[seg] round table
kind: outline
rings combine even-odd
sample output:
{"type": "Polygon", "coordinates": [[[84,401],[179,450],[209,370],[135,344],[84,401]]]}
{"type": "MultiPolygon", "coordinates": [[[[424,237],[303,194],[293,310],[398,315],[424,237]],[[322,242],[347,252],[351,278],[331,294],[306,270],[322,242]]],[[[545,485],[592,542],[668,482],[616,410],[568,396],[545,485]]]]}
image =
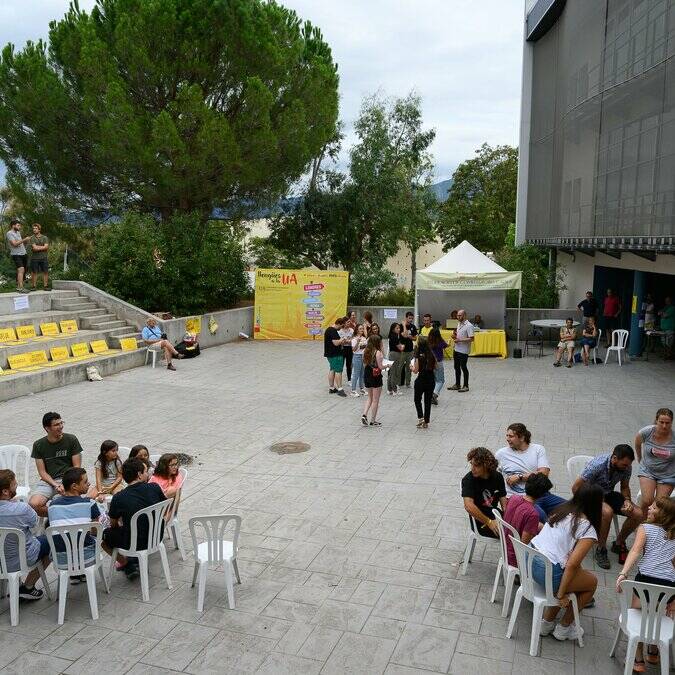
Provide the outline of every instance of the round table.
{"type": "MultiPolygon", "coordinates": [[[[539,328],[543,328],[548,329],[549,333],[549,342],[554,342],[551,337],[551,331],[556,328],[558,329],[562,328],[566,326],[566,319],[542,319],[530,321],[530,325],[539,328]]],[[[573,321],[573,327],[577,327],[581,324],[577,321],[573,321]]]]}

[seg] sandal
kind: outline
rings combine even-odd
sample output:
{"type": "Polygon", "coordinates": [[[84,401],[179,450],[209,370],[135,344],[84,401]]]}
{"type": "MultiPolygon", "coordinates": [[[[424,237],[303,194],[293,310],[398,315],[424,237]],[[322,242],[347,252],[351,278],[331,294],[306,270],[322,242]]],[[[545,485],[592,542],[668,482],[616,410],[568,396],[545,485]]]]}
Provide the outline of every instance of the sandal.
{"type": "Polygon", "coordinates": [[[416,423],[417,428],[421,428],[422,427],[424,423],[424,419],[423,418],[419,418],[421,419],[418,419],[417,424],[416,423]]]}
{"type": "Polygon", "coordinates": [[[655,665],[659,663],[659,655],[658,648],[653,648],[657,650],[653,652],[649,650],[654,647],[650,645],[647,650],[646,659],[647,662],[655,665]]]}
{"type": "Polygon", "coordinates": [[[633,665],[633,672],[645,672],[646,670],[646,666],[644,661],[639,661],[635,658],[633,665]]]}

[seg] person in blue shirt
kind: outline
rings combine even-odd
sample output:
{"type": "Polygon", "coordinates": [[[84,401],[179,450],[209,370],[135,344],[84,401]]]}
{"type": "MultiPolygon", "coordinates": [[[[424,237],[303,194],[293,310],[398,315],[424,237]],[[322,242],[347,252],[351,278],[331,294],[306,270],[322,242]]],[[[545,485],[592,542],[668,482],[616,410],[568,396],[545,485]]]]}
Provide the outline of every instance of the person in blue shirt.
{"type": "Polygon", "coordinates": [[[178,353],[166,336],[157,325],[157,321],[153,318],[149,318],[141,334],[143,340],[150,348],[163,351],[167,364],[167,370],[176,370],[172,363],[172,357],[183,359],[182,355],[178,353]]]}

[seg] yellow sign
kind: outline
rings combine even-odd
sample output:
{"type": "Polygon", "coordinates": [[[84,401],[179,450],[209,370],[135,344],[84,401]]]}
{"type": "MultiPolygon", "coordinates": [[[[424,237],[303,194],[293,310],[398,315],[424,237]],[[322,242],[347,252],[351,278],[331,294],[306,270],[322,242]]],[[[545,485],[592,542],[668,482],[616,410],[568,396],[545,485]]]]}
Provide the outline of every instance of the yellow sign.
{"type": "Polygon", "coordinates": [[[109,349],[105,340],[97,340],[90,342],[90,345],[93,353],[100,353],[105,352],[109,349]]]}
{"type": "Polygon", "coordinates": [[[120,344],[122,351],[129,351],[137,349],[138,347],[136,338],[132,337],[133,338],[124,338],[120,340],[120,344]]]}
{"type": "Polygon", "coordinates": [[[30,360],[30,365],[40,365],[46,363],[48,360],[46,352],[43,350],[38,351],[30,352],[29,351],[28,356],[30,360]]]}
{"type": "Polygon", "coordinates": [[[0,329],[0,342],[13,342],[17,340],[14,328],[4,328],[0,329]]]}
{"type": "Polygon", "coordinates": [[[303,339],[307,340],[320,339],[325,329],[332,324],[337,317],[345,315],[346,311],[348,284],[348,272],[337,271],[257,269],[255,281],[254,339],[303,339]]]}
{"type": "Polygon", "coordinates": [[[59,330],[57,324],[54,322],[50,323],[41,323],[40,328],[42,335],[49,336],[55,336],[59,335],[59,330]]]}
{"type": "Polygon", "coordinates": [[[30,366],[31,364],[29,354],[25,353],[24,354],[20,354],[8,356],[8,361],[11,369],[14,370],[30,366]]]}
{"type": "Polygon", "coordinates": [[[62,346],[60,347],[54,347],[50,349],[50,354],[53,361],[60,361],[67,360],[69,357],[68,347],[62,346]]]}
{"type": "Polygon", "coordinates": [[[35,329],[33,325],[27,325],[23,326],[17,326],[16,331],[18,337],[24,339],[30,339],[36,337],[36,333],[35,329]]]}
{"type": "Polygon", "coordinates": [[[637,311],[638,301],[638,296],[633,294],[632,299],[632,304],[631,313],[636,314],[638,310],[637,311]]]}
{"type": "Polygon", "coordinates": [[[76,320],[64,320],[60,322],[61,332],[65,334],[74,333],[78,332],[78,328],[76,320]]]}
{"type": "Polygon", "coordinates": [[[190,317],[186,319],[185,324],[185,331],[194,334],[199,335],[201,332],[201,317],[197,316],[198,317],[190,317]]]}
{"type": "Polygon", "coordinates": [[[82,343],[76,343],[71,345],[71,350],[73,357],[85,357],[89,354],[89,350],[88,346],[86,342],[82,343]]]}

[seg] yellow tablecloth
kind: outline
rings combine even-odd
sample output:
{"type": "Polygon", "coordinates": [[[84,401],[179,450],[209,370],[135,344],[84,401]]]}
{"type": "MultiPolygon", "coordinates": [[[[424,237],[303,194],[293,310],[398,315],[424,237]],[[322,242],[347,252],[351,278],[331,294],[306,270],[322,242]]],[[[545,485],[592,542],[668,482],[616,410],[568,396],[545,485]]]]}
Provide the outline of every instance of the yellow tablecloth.
{"type": "MultiPolygon", "coordinates": [[[[497,356],[501,358],[506,358],[507,354],[506,335],[504,330],[493,329],[489,330],[483,330],[475,332],[470,352],[470,356],[488,355],[497,356]]],[[[443,338],[449,345],[444,353],[447,358],[452,358],[454,342],[452,339],[452,330],[441,329],[441,334],[443,338]]]]}

